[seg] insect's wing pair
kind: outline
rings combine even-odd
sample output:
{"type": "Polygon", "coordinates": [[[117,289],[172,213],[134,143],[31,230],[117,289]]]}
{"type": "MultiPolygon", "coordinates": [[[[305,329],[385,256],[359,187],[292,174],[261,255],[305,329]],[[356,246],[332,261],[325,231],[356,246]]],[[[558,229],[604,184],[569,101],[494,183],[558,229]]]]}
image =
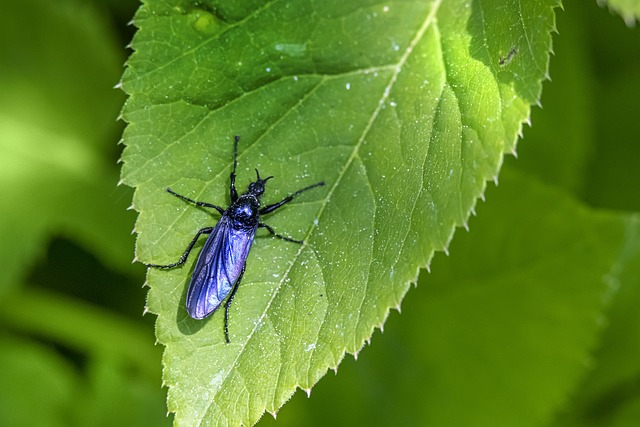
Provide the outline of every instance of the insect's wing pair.
{"type": "Polygon", "coordinates": [[[202,319],[208,316],[216,310],[231,291],[245,264],[255,235],[255,230],[240,229],[233,226],[230,219],[223,215],[206,241],[197,261],[187,294],[186,305],[189,315],[195,319],[202,319]]]}

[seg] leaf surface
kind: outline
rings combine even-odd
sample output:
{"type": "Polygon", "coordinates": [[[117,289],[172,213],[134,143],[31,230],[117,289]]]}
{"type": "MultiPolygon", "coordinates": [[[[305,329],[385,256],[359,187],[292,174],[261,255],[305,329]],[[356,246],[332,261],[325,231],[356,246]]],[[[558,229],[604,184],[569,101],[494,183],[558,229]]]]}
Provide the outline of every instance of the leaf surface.
{"type": "Polygon", "coordinates": [[[336,368],[346,352],[356,353],[402,298],[435,251],[446,249],[456,227],[465,224],[477,198],[483,194],[486,180],[496,177],[504,153],[512,152],[523,121],[528,118],[530,104],[537,100],[547,67],[556,2],[400,2],[187,2],[147,1],[136,16],[137,33],[123,86],[130,97],[127,103],[123,180],[135,188],[134,207],[139,211],[137,257],[145,263],[167,264],[177,260],[197,230],[214,224],[218,215],[188,205],[163,191],[168,187],[190,198],[227,206],[233,135],[241,135],[237,186],[242,190],[254,176],[253,167],[276,178],[269,182],[263,202],[271,203],[304,186],[322,180],[328,185],[305,194],[264,220],[279,233],[306,240],[303,246],[257,236],[247,263],[247,271],[230,312],[231,345],[224,344],[222,311],[201,322],[189,318],[184,307],[186,287],[196,256],[192,255],[184,267],[170,271],[150,270],[148,308],[158,315],[157,337],[165,346],[165,381],[169,388],[169,407],[179,425],[244,425],[255,423],[265,411],[275,413],[298,387],[309,390],[329,368],[336,368]]]}
{"type": "MultiPolygon", "coordinates": [[[[568,404],[589,367],[589,360],[603,328],[602,315],[623,282],[634,298],[615,301],[622,309],[615,333],[617,348],[637,349],[638,336],[623,329],[623,320],[637,326],[638,315],[631,309],[637,301],[636,268],[640,238],[637,217],[591,209],[562,193],[508,167],[520,163],[513,159],[501,171],[500,185],[487,191],[487,203],[478,206],[478,217],[470,220],[471,233],[460,233],[451,245],[451,256],[436,255],[431,274],[421,274],[417,289],[411,289],[400,315],[394,313],[385,325],[384,334],[375,336],[371,347],[355,361],[345,360],[336,378],[328,378],[315,388],[310,399],[300,392],[274,421],[266,416],[259,424],[280,426],[369,425],[506,426],[546,426],[556,413],[568,404]]],[[[617,373],[628,379],[638,370],[634,352],[612,350],[604,364],[618,363],[617,373]]]]}

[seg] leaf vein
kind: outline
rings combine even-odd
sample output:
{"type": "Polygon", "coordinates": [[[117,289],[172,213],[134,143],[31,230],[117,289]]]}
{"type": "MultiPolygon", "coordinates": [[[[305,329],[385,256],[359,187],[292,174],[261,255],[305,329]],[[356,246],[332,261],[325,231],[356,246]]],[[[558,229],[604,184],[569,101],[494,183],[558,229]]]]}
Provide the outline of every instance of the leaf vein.
{"type": "MultiPolygon", "coordinates": [[[[349,167],[358,154],[360,148],[366,136],[369,132],[388,98],[391,91],[403,66],[406,62],[416,45],[422,38],[425,32],[434,21],[436,14],[443,0],[435,0],[432,7],[421,26],[398,62],[393,68],[393,72],[387,85],[384,90],[376,108],[357,142],[354,146],[351,156],[347,160],[345,165],[334,183],[329,190],[327,196],[319,209],[318,218],[322,217],[325,210],[332,195],[341,181],[349,167]]],[[[275,297],[295,263],[291,263],[274,291],[263,312],[248,336],[234,360],[230,365],[229,373],[237,366],[239,358],[243,355],[246,348],[246,343],[252,338],[267,314],[268,309],[272,306],[275,297]]],[[[307,243],[303,243],[293,259],[298,259],[303,251],[307,246],[307,243]]],[[[318,226],[314,223],[310,228],[305,238],[305,242],[307,241],[309,236],[315,229],[318,226]]],[[[231,380],[227,373],[224,382],[231,380]]],[[[201,417],[199,424],[204,420],[201,417]]]]}

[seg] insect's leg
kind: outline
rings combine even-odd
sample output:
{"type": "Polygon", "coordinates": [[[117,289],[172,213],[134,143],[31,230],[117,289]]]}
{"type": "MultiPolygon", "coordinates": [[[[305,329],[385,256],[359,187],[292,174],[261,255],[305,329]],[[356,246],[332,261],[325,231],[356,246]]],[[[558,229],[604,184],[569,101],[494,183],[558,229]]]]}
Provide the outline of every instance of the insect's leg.
{"type": "Polygon", "coordinates": [[[174,263],[166,265],[146,264],[147,267],[152,267],[166,269],[170,269],[181,265],[185,263],[188,256],[191,251],[195,245],[199,237],[203,234],[210,234],[214,229],[214,227],[207,227],[199,230],[182,255],[178,261],[174,263]]]}
{"type": "Polygon", "coordinates": [[[301,244],[305,243],[301,240],[297,240],[284,236],[278,234],[268,225],[264,223],[259,223],[258,227],[267,229],[270,233],[272,235],[275,237],[280,238],[280,239],[295,243],[301,244]]]}
{"type": "Polygon", "coordinates": [[[234,138],[234,152],[233,169],[230,175],[230,198],[232,203],[236,201],[238,197],[237,191],[235,187],[235,183],[237,163],[237,152],[238,144],[240,137],[236,135],[234,138]]]}
{"type": "Polygon", "coordinates": [[[211,203],[204,202],[200,202],[179,194],[175,192],[169,188],[167,188],[166,191],[171,194],[187,202],[193,203],[197,206],[212,208],[216,209],[220,214],[224,214],[224,209],[219,206],[211,204],[211,203]]]}
{"type": "Polygon", "coordinates": [[[297,191],[294,193],[286,197],[279,202],[274,204],[268,205],[260,209],[259,213],[262,215],[269,213],[275,210],[294,199],[297,196],[303,192],[320,186],[324,186],[326,184],[323,182],[319,182],[309,186],[297,191]]]}
{"type": "Polygon", "coordinates": [[[243,266],[239,276],[235,283],[230,295],[225,305],[225,323],[224,328],[226,344],[230,343],[228,327],[229,319],[229,309],[232,302],[234,298],[245,271],[246,264],[243,266]]]}

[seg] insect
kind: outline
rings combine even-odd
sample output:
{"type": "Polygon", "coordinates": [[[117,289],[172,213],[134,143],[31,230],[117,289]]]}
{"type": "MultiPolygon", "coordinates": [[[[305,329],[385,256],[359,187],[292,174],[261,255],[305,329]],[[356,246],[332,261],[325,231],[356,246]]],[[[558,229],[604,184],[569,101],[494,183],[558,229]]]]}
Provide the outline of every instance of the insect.
{"type": "Polygon", "coordinates": [[[269,214],[292,200],[305,191],[324,185],[324,182],[319,182],[301,189],[293,193],[276,203],[260,207],[260,200],[265,190],[265,183],[274,176],[262,179],[256,169],[257,180],[251,183],[243,194],[238,195],[235,185],[239,136],[235,136],[234,141],[233,167],[230,177],[230,193],[231,205],[225,209],[210,203],[197,201],[179,194],[167,187],[167,192],[185,201],[200,207],[213,208],[222,215],[216,226],[202,228],[196,234],[178,261],[169,265],[147,264],[148,267],[167,269],[182,266],[201,235],[209,235],[200,253],[187,291],[186,306],[188,314],[195,319],[203,319],[215,312],[226,298],[224,331],[226,343],[230,343],[229,334],[229,309],[242,279],[246,266],[246,261],[258,228],[264,228],[273,236],[293,243],[302,244],[303,240],[297,240],[277,234],[270,226],[260,221],[260,216],[269,214]]]}
{"type": "Polygon", "coordinates": [[[518,53],[518,49],[515,45],[510,48],[510,49],[506,55],[506,56],[500,58],[499,60],[499,64],[502,68],[508,65],[518,53]]]}

